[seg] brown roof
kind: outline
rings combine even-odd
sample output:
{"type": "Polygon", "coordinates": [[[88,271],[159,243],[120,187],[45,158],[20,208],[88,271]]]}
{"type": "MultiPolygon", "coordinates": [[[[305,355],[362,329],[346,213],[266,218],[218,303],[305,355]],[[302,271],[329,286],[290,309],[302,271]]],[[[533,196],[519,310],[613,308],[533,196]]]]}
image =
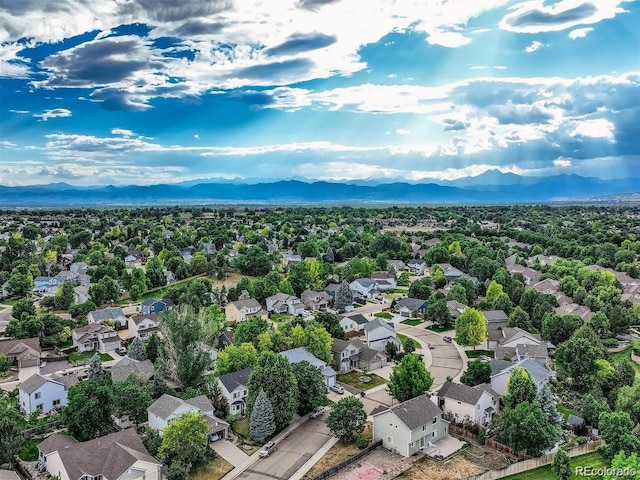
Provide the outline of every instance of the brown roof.
{"type": "Polygon", "coordinates": [[[3,355],[14,357],[22,353],[28,349],[34,350],[36,352],[41,352],[40,343],[39,338],[28,338],[26,339],[8,340],[4,340],[0,341],[0,353],[5,354],[3,355]]]}
{"type": "Polygon", "coordinates": [[[141,314],[143,315],[138,315],[131,317],[131,318],[137,326],[138,325],[145,319],[149,319],[157,324],[159,322],[159,318],[157,314],[141,314]]]}
{"type": "Polygon", "coordinates": [[[55,433],[48,437],[43,441],[37,445],[38,449],[45,455],[47,455],[55,451],[59,451],[74,445],[78,443],[74,438],[68,435],[64,435],[55,433]]]}

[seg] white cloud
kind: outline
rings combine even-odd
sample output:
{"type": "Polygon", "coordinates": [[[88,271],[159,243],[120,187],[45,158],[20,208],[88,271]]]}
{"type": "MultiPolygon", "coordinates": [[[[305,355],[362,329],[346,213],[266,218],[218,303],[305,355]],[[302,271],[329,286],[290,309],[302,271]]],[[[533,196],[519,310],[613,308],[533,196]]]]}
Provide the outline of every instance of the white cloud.
{"type": "Polygon", "coordinates": [[[400,128],[402,129],[396,129],[395,132],[398,135],[409,135],[411,132],[409,130],[400,128]]]}
{"type": "Polygon", "coordinates": [[[562,158],[557,158],[559,159],[553,160],[553,165],[557,167],[566,168],[571,167],[572,163],[570,159],[562,158]]]}
{"type": "Polygon", "coordinates": [[[587,28],[581,28],[573,30],[567,36],[571,39],[585,38],[589,32],[593,31],[593,28],[589,27],[585,27],[587,28]]]}
{"type": "Polygon", "coordinates": [[[538,41],[532,41],[531,45],[525,48],[526,53],[532,53],[544,46],[544,44],[538,41]]]}
{"type": "Polygon", "coordinates": [[[31,113],[27,110],[20,110],[10,109],[9,112],[17,114],[26,114],[31,113]]]}
{"type": "Polygon", "coordinates": [[[111,130],[111,134],[116,135],[120,135],[126,137],[136,136],[136,135],[132,130],[119,128],[114,128],[111,130]]]}
{"type": "Polygon", "coordinates": [[[39,121],[46,121],[51,118],[58,118],[71,117],[73,113],[69,110],[64,108],[58,108],[46,110],[39,114],[33,114],[33,116],[40,119],[39,121]]]}
{"type": "Polygon", "coordinates": [[[198,134],[194,134],[193,138],[198,140],[200,138],[198,134]]]}
{"type": "Polygon", "coordinates": [[[571,136],[575,136],[607,139],[610,141],[614,141],[614,132],[615,128],[613,123],[609,120],[602,118],[597,119],[576,120],[574,130],[571,132],[571,136]]]}

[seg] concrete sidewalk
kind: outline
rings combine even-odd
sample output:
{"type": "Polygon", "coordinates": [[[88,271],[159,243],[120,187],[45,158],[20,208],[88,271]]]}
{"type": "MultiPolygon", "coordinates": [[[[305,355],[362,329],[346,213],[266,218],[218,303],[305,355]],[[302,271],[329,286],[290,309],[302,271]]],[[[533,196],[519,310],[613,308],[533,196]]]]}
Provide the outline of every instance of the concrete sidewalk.
{"type": "Polygon", "coordinates": [[[290,480],[300,480],[305,474],[309,472],[318,461],[339,441],[337,437],[331,437],[320,450],[319,450],[296,472],[291,476],[290,480]]]}
{"type": "Polygon", "coordinates": [[[249,458],[249,455],[234,444],[228,440],[220,440],[211,444],[211,448],[221,457],[233,465],[242,464],[245,460],[249,458]]]}

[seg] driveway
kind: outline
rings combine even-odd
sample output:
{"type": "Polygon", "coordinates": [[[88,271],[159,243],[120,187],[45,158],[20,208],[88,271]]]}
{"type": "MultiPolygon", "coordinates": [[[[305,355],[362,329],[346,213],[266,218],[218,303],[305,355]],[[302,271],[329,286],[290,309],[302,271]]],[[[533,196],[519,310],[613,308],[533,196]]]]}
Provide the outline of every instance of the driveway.
{"type": "Polygon", "coordinates": [[[220,440],[211,444],[211,448],[221,457],[230,463],[231,465],[236,466],[241,465],[249,456],[234,444],[227,440],[220,440]]]}
{"type": "Polygon", "coordinates": [[[325,417],[317,419],[309,420],[299,427],[286,438],[278,443],[276,451],[269,456],[258,461],[236,478],[240,479],[257,480],[272,479],[287,480],[311,458],[326,442],[333,438],[325,423],[325,417]]]}
{"type": "Polygon", "coordinates": [[[455,378],[460,376],[466,368],[466,359],[463,359],[459,349],[451,343],[445,342],[442,336],[432,331],[400,323],[396,323],[395,327],[397,332],[410,336],[425,344],[431,343],[435,349],[422,349],[426,366],[434,377],[434,383],[433,390],[438,389],[441,385],[445,383],[448,376],[455,378]]]}

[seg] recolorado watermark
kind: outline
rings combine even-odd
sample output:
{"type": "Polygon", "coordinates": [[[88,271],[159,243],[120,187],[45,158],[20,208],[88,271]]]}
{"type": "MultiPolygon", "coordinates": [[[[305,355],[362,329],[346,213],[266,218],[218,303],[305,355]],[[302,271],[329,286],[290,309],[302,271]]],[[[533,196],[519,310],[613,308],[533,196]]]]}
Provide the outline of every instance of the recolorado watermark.
{"type": "Polygon", "coordinates": [[[574,476],[585,477],[593,477],[597,476],[602,477],[606,476],[609,477],[635,477],[637,473],[637,469],[628,467],[623,468],[603,467],[596,468],[588,466],[579,466],[574,468],[574,476]]]}

